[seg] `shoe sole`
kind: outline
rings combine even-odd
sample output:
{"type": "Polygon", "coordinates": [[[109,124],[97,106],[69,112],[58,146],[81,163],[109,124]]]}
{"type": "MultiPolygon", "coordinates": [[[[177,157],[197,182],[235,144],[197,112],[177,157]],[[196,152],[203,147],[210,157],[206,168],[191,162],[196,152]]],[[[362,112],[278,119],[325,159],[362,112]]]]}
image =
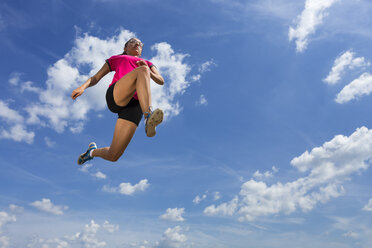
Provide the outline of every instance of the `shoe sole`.
{"type": "Polygon", "coordinates": [[[156,132],[155,127],[160,124],[163,120],[163,111],[159,109],[156,109],[151,115],[149,118],[149,120],[147,122],[147,131],[146,133],[148,137],[152,137],[155,136],[156,132]]]}

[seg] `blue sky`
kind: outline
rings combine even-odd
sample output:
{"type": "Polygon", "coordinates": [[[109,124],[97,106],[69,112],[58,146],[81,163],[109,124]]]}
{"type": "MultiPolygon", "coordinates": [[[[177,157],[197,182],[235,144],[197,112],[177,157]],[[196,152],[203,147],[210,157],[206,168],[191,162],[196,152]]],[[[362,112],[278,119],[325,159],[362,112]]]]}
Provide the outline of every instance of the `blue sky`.
{"type": "Polygon", "coordinates": [[[272,0],[230,1],[224,0],[184,1],[158,0],[31,1],[5,0],[0,3],[1,88],[0,99],[0,247],[121,247],[328,247],[372,247],[372,197],[371,186],[372,137],[370,108],[372,101],[371,3],[367,0],[333,0],[317,1],[272,0]],[[69,98],[70,92],[99,69],[108,57],[122,52],[123,43],[131,37],[137,37],[145,43],[143,57],[152,61],[166,79],[163,87],[152,85],[153,105],[164,109],[166,118],[153,139],[147,139],[142,122],[122,158],[114,164],[97,158],[82,167],[76,165],[77,158],[92,140],[99,146],[108,146],[111,141],[116,118],[105,106],[104,93],[113,76],[109,75],[74,102],[69,98]]]}

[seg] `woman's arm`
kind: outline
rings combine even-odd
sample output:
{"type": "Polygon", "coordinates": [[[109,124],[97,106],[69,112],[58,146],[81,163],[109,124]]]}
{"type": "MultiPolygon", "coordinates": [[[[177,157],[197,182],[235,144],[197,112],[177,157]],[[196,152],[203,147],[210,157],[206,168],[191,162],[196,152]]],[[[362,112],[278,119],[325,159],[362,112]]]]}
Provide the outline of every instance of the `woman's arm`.
{"type": "Polygon", "coordinates": [[[162,76],[160,74],[155,66],[152,66],[150,69],[150,71],[151,79],[155,82],[160,85],[163,85],[164,84],[164,80],[162,76]]]}
{"type": "Polygon", "coordinates": [[[81,96],[86,88],[91,87],[97,84],[104,76],[110,72],[110,69],[106,62],[102,67],[95,75],[90,78],[83,84],[72,92],[71,97],[71,98],[75,100],[77,97],[81,96]]]}

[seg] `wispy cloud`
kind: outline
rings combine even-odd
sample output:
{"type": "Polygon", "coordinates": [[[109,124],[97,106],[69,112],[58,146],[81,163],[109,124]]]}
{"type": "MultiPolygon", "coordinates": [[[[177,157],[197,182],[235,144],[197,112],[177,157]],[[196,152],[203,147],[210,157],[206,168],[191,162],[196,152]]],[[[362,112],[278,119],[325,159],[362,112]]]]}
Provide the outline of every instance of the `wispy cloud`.
{"type": "Polygon", "coordinates": [[[339,197],[344,193],[343,182],[349,179],[351,175],[362,172],[368,168],[368,162],[372,157],[372,131],[365,127],[361,127],[348,137],[341,135],[335,136],[332,140],[323,144],[323,146],[313,148],[311,152],[307,151],[300,156],[292,159],[291,164],[302,173],[308,172],[308,176],[302,177],[294,181],[283,184],[279,182],[270,186],[263,182],[252,179],[242,185],[239,195],[235,196],[230,202],[223,203],[217,206],[212,205],[203,210],[206,215],[217,215],[228,216],[237,215],[240,221],[252,221],[259,217],[276,214],[288,214],[292,213],[298,209],[307,212],[313,209],[317,203],[324,203],[333,198],[339,197]]]}
{"type": "Polygon", "coordinates": [[[372,211],[372,200],[371,198],[365,206],[364,206],[362,210],[367,211],[372,211]]]}
{"type": "Polygon", "coordinates": [[[54,205],[51,201],[50,199],[44,198],[41,200],[30,203],[30,205],[44,212],[49,213],[56,215],[63,215],[65,210],[69,209],[68,208],[68,206],[62,206],[54,205]]]}
{"type": "Polygon", "coordinates": [[[197,195],[193,200],[194,205],[195,204],[198,204],[202,201],[206,199],[207,196],[204,194],[201,196],[197,195]]]}
{"type": "Polygon", "coordinates": [[[201,95],[200,96],[197,102],[196,101],[196,106],[207,106],[208,104],[208,102],[205,96],[203,94],[201,95]]]}
{"type": "Polygon", "coordinates": [[[309,40],[309,36],[314,33],[317,27],[322,24],[324,18],[326,14],[326,10],[330,8],[334,4],[340,0],[321,0],[323,1],[315,0],[306,0],[304,9],[298,17],[296,22],[297,24],[295,28],[291,27],[289,29],[289,41],[295,40],[296,44],[296,48],[297,52],[303,52],[307,47],[309,40]]]}

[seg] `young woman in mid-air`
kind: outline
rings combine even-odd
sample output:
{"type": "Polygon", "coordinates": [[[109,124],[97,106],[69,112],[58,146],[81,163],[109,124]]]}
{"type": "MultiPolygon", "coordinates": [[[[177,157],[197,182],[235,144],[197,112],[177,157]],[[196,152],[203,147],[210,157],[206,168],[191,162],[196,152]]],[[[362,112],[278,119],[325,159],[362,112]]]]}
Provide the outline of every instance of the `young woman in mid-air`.
{"type": "Polygon", "coordinates": [[[150,79],[160,85],[164,85],[164,80],[154,65],[149,61],[140,58],[142,52],[143,44],[138,38],[133,38],[125,43],[124,51],[121,55],[117,55],[110,57],[98,72],[79,87],[72,92],[71,96],[74,101],[77,97],[81,96],[86,88],[96,85],[105,75],[112,71],[115,71],[114,77],[106,93],[106,100],[109,110],[119,115],[116,123],[112,142],[109,147],[98,148],[94,142],[90,143],[87,151],[79,156],[77,164],[81,165],[94,157],[100,157],[106,160],[113,161],[117,161],[121,156],[131,140],[143,115],[146,121],[145,126],[145,130],[148,137],[153,137],[156,133],[155,128],[163,121],[163,111],[159,109],[152,111],[151,106],[151,98],[150,79]]]}

